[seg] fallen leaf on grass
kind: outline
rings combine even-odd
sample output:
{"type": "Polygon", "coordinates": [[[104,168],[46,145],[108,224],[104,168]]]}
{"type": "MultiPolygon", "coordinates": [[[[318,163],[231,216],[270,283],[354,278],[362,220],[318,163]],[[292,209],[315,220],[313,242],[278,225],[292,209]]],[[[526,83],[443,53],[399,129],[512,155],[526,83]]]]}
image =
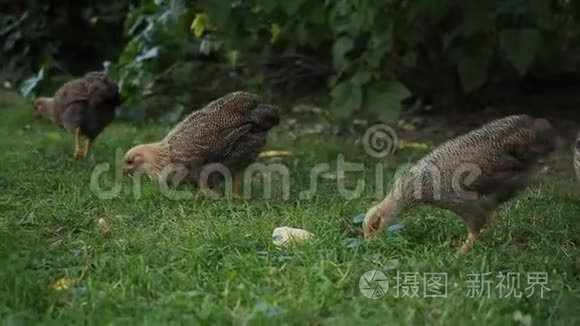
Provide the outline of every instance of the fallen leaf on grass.
{"type": "Polygon", "coordinates": [[[280,307],[274,306],[264,301],[260,301],[254,306],[253,311],[254,313],[258,313],[263,314],[268,318],[272,318],[284,315],[287,313],[286,309],[280,307]]]}
{"type": "Polygon", "coordinates": [[[402,149],[408,148],[413,149],[417,149],[422,150],[430,148],[428,147],[430,146],[424,143],[414,142],[410,141],[400,140],[399,143],[399,148],[402,149]]]}
{"type": "Polygon", "coordinates": [[[353,223],[356,224],[361,224],[363,223],[365,218],[365,214],[360,214],[356,216],[353,219],[353,223]]]}
{"type": "Polygon", "coordinates": [[[205,295],[205,293],[203,291],[199,290],[191,290],[183,293],[188,297],[197,297],[205,295]]]}
{"type": "Polygon", "coordinates": [[[288,151],[280,151],[272,150],[270,151],[265,151],[259,154],[258,158],[267,158],[286,157],[291,156],[294,154],[292,152],[288,151]]]}
{"type": "Polygon", "coordinates": [[[70,287],[74,282],[73,280],[65,277],[62,277],[50,285],[50,289],[51,288],[58,291],[65,290],[69,289],[70,287]]]}
{"type": "Polygon", "coordinates": [[[351,249],[355,249],[359,247],[361,244],[362,243],[360,239],[356,238],[348,238],[343,241],[343,245],[347,248],[351,249]]]}
{"type": "Polygon", "coordinates": [[[397,232],[403,229],[404,228],[404,224],[394,224],[387,227],[387,231],[392,232],[397,232]]]}
{"type": "Polygon", "coordinates": [[[272,236],[273,243],[278,246],[286,246],[292,243],[299,242],[303,242],[308,240],[312,238],[313,234],[307,231],[300,229],[288,227],[279,227],[274,230],[272,236]]]}
{"type": "Polygon", "coordinates": [[[100,218],[97,223],[97,224],[102,232],[104,233],[108,233],[111,231],[111,227],[109,223],[103,218],[100,218]]]}
{"type": "Polygon", "coordinates": [[[415,125],[412,123],[405,120],[399,120],[397,124],[398,126],[401,130],[411,132],[416,130],[417,129],[415,125]]]}
{"type": "MultiPolygon", "coordinates": [[[[385,231],[388,232],[397,232],[403,229],[404,228],[404,224],[394,224],[385,228],[385,231]]],[[[363,224],[365,218],[365,214],[359,214],[353,218],[353,223],[356,224],[363,224]]]]}

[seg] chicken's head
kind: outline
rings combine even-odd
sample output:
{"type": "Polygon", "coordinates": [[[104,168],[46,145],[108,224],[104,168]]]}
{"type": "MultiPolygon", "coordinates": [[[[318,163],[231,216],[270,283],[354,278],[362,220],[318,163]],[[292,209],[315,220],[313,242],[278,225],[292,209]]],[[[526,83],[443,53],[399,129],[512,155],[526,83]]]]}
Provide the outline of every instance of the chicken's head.
{"type": "Polygon", "coordinates": [[[145,172],[150,178],[158,179],[167,162],[167,154],[162,145],[158,143],[154,143],[150,144],[144,144],[133,147],[125,154],[123,161],[123,169],[124,173],[131,174],[139,172],[145,172]]]}
{"type": "Polygon", "coordinates": [[[34,116],[37,117],[43,116],[47,117],[51,114],[49,114],[52,110],[54,103],[53,99],[48,97],[40,97],[35,99],[34,104],[34,116]]]}
{"type": "Polygon", "coordinates": [[[363,224],[363,230],[365,239],[372,240],[376,239],[378,235],[382,230],[384,226],[383,217],[380,211],[378,205],[370,208],[368,212],[365,214],[365,218],[363,224]]]}

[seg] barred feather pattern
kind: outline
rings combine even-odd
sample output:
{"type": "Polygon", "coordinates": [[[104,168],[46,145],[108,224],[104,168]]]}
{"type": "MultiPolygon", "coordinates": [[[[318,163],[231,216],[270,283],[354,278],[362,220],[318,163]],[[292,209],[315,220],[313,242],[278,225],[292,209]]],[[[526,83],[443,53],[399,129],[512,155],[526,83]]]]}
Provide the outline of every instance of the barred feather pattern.
{"type": "Polygon", "coordinates": [[[221,163],[230,169],[237,170],[242,169],[254,161],[265,144],[268,131],[279,123],[279,113],[276,107],[262,103],[262,99],[257,95],[245,92],[234,92],[213,101],[200,110],[193,112],[171,130],[162,142],[169,146],[170,159],[172,163],[184,164],[195,170],[199,170],[203,165],[213,163],[221,163]]]}
{"type": "Polygon", "coordinates": [[[374,238],[383,227],[392,223],[404,209],[424,204],[450,210],[462,218],[469,231],[478,234],[498,205],[510,199],[530,184],[542,158],[555,149],[555,131],[546,119],[536,119],[527,115],[515,115],[496,120],[484,125],[480,128],[446,142],[436,148],[418,162],[409,170],[396,180],[394,187],[381,203],[370,208],[366,215],[363,225],[366,238],[374,238]]]}
{"type": "Polygon", "coordinates": [[[421,203],[427,203],[453,209],[471,202],[485,202],[487,208],[492,209],[498,204],[510,198],[529,183],[539,160],[554,150],[554,130],[546,119],[536,119],[527,115],[514,115],[490,122],[477,129],[449,141],[439,146],[421,160],[397,182],[401,192],[401,203],[405,206],[421,203]]]}

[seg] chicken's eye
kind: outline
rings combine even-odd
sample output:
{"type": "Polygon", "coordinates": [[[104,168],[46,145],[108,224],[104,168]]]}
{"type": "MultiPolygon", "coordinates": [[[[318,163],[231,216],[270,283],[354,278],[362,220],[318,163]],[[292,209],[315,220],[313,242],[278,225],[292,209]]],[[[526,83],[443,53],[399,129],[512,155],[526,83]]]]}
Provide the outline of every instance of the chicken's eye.
{"type": "Polygon", "coordinates": [[[129,165],[132,165],[134,163],[133,159],[130,159],[125,162],[129,165]]]}

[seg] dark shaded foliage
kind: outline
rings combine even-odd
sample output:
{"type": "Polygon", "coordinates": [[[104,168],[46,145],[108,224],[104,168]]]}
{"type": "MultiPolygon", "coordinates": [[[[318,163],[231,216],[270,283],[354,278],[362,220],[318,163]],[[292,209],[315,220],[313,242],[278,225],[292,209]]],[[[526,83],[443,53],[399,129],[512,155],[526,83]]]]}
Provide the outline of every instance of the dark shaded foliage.
{"type": "MultiPolygon", "coordinates": [[[[308,92],[323,91],[330,95],[330,113],[339,120],[346,120],[354,114],[369,114],[388,122],[395,120],[401,109],[401,102],[413,95],[447,108],[459,107],[464,99],[485,96],[524,82],[528,85],[547,79],[560,81],[562,76],[572,76],[572,80],[579,80],[580,2],[567,0],[497,0],[483,1],[435,0],[361,0],[313,1],[253,0],[236,1],[218,0],[145,0],[136,2],[125,15],[128,2],[50,2],[49,9],[57,18],[49,27],[38,32],[42,19],[35,24],[20,22],[15,31],[31,28],[38,34],[24,32],[13,47],[7,38],[3,38],[4,47],[16,49],[9,58],[32,61],[32,70],[39,68],[49,58],[68,63],[66,71],[77,75],[77,67],[94,67],[106,59],[108,72],[120,82],[127,108],[124,112],[132,121],[164,116],[171,120],[178,118],[186,107],[196,106],[233,89],[259,90],[262,94],[272,90],[286,94],[301,89],[308,92]],[[112,17],[99,28],[88,28],[95,16],[112,17]],[[78,13],[72,23],[78,30],[62,33],[72,28],[66,12],[78,13]],[[125,44],[119,28],[121,19],[124,23],[125,44]]],[[[48,17],[42,6],[24,8],[31,16],[48,17]]],[[[15,67],[27,66],[16,62],[15,67]]],[[[8,18],[17,21],[16,15],[8,18]]]]}

